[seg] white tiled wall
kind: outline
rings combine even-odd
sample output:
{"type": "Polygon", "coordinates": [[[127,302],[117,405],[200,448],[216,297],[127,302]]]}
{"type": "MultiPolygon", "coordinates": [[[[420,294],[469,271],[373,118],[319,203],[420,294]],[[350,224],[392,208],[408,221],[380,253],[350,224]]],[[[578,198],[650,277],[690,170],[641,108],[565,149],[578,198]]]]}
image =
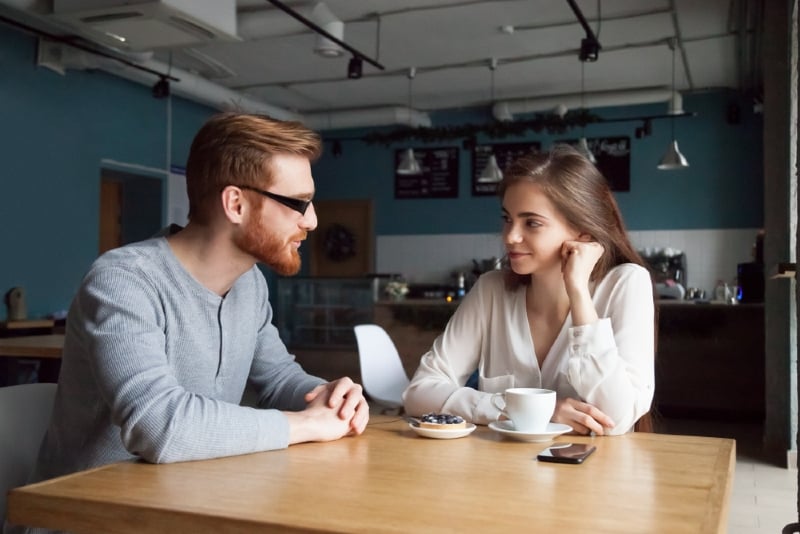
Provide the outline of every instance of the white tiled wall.
{"type": "MultiPolygon", "coordinates": [[[[472,259],[483,259],[502,256],[504,251],[499,234],[442,234],[438,235],[415,235],[377,236],[376,271],[384,273],[400,273],[410,282],[423,283],[451,283],[453,272],[472,270],[472,259]]],[[[685,252],[687,259],[687,286],[701,288],[711,293],[718,279],[735,282],[737,263],[752,261],[751,253],[758,229],[748,229],[720,229],[631,231],[630,236],[633,243],[638,249],[671,247],[685,252]]]]}

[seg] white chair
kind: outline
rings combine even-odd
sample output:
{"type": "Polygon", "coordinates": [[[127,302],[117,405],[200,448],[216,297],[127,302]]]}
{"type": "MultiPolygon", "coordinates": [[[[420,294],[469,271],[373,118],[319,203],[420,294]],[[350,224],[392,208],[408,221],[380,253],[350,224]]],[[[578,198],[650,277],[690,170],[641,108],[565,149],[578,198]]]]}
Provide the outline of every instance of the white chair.
{"type": "Polygon", "coordinates": [[[25,484],[32,470],[51,416],[57,385],[53,383],[34,383],[0,387],[0,531],[6,516],[6,507],[7,493],[11,489],[25,484]]]}
{"type": "Polygon", "coordinates": [[[385,330],[379,326],[372,324],[363,324],[354,327],[357,342],[362,385],[369,398],[386,409],[398,409],[401,413],[403,407],[402,394],[408,385],[409,380],[395,345],[385,330]]]}

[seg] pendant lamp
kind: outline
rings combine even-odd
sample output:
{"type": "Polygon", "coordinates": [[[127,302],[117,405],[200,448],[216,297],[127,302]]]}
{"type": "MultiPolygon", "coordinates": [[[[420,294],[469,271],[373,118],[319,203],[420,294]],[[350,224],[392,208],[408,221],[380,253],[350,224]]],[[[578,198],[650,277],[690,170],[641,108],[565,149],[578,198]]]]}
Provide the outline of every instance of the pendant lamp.
{"type": "MultiPolygon", "coordinates": [[[[422,170],[414,154],[413,148],[407,148],[401,155],[399,164],[396,170],[396,173],[402,175],[417,175],[422,174],[422,170]]],[[[412,86],[416,71],[415,67],[411,67],[408,72],[408,110],[411,111],[412,107],[412,86]]]]}
{"type": "Polygon", "coordinates": [[[401,155],[399,164],[396,170],[396,173],[402,175],[417,175],[422,173],[421,168],[416,158],[412,148],[406,148],[401,155]]]}
{"type": "Polygon", "coordinates": [[[487,183],[500,182],[503,178],[503,173],[499,166],[495,155],[491,154],[486,165],[480,175],[478,179],[479,182],[487,183]]]}
{"type": "MultiPolygon", "coordinates": [[[[581,136],[578,142],[577,148],[591,163],[595,164],[598,162],[590,149],[585,135],[585,125],[581,125],[581,136]]],[[[581,60],[581,110],[585,111],[584,100],[584,68],[585,64],[583,60],[581,60]]]]}
{"type": "MultiPolygon", "coordinates": [[[[661,170],[672,170],[681,169],[689,167],[688,161],[682,154],[679,149],[677,141],[675,140],[674,127],[674,116],[670,118],[671,124],[671,141],[665,153],[657,167],[661,170]]],[[[675,50],[676,46],[675,39],[671,38],[668,43],[672,51],[672,93],[675,94],[675,50]]],[[[670,110],[671,114],[675,113],[675,105],[671,103],[670,110]]],[[[673,95],[673,101],[676,99],[673,95]]]]}
{"type": "MultiPolygon", "coordinates": [[[[494,183],[502,181],[503,177],[503,173],[499,166],[495,154],[491,153],[487,162],[478,179],[479,182],[488,183],[494,183]]],[[[491,105],[493,105],[495,100],[494,89],[494,76],[497,65],[497,60],[493,58],[489,61],[489,66],[491,74],[490,97],[491,105]]]]}

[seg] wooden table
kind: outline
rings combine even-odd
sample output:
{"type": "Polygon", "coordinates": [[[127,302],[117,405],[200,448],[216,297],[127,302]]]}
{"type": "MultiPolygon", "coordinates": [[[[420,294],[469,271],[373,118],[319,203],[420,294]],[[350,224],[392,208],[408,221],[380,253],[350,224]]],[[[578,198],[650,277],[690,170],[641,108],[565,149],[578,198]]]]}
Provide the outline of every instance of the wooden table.
{"type": "Polygon", "coordinates": [[[65,336],[61,334],[51,334],[49,335],[40,335],[0,338],[0,385],[14,385],[18,367],[16,358],[35,358],[40,360],[39,369],[39,382],[57,382],[65,336]]]}
{"type": "Polygon", "coordinates": [[[538,462],[534,456],[549,443],[529,443],[507,440],[483,426],[465,439],[435,440],[416,436],[401,418],[374,415],[364,435],[332,442],[295,445],[288,449],[212,460],[163,465],[140,463],[115,464],[12,490],[9,497],[9,519],[15,523],[69,530],[76,533],[273,532],[492,532],[503,531],[640,533],[725,532],[735,459],[735,441],[727,439],[653,434],[637,434],[598,438],[562,436],[555,441],[593,442],[598,449],[582,466],[538,462]]]}
{"type": "Polygon", "coordinates": [[[61,358],[65,336],[62,334],[52,334],[50,335],[43,335],[0,338],[0,357],[24,357],[47,358],[61,358]]]}
{"type": "Polygon", "coordinates": [[[37,331],[41,333],[52,330],[55,326],[55,320],[51,319],[22,319],[20,320],[8,320],[0,322],[0,334],[5,335],[14,335],[15,332],[20,332],[25,333],[37,331]]]}

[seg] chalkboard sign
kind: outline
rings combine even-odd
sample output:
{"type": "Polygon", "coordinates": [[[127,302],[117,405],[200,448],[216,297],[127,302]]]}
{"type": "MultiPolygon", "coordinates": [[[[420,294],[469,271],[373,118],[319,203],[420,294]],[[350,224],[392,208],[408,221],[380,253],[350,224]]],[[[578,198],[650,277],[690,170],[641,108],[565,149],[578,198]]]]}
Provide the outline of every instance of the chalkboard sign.
{"type": "MultiPolygon", "coordinates": [[[[630,191],[630,137],[622,136],[619,137],[587,138],[587,144],[597,161],[596,166],[608,181],[612,191],[630,191]]],[[[578,140],[571,139],[560,141],[577,147],[578,140]]]]}
{"type": "MultiPolygon", "coordinates": [[[[459,147],[441,147],[439,148],[414,148],[414,154],[422,170],[422,174],[414,175],[402,175],[395,173],[395,199],[433,198],[458,198],[459,158],[459,147]]],[[[397,149],[395,153],[395,169],[399,164],[401,156],[405,149],[397,149]]]]}
{"type": "Polygon", "coordinates": [[[500,169],[505,170],[512,162],[521,157],[539,151],[541,147],[540,142],[527,142],[523,143],[510,143],[496,144],[476,145],[472,152],[472,196],[491,196],[496,195],[498,182],[482,182],[479,176],[487,164],[490,156],[494,154],[500,169]]]}

